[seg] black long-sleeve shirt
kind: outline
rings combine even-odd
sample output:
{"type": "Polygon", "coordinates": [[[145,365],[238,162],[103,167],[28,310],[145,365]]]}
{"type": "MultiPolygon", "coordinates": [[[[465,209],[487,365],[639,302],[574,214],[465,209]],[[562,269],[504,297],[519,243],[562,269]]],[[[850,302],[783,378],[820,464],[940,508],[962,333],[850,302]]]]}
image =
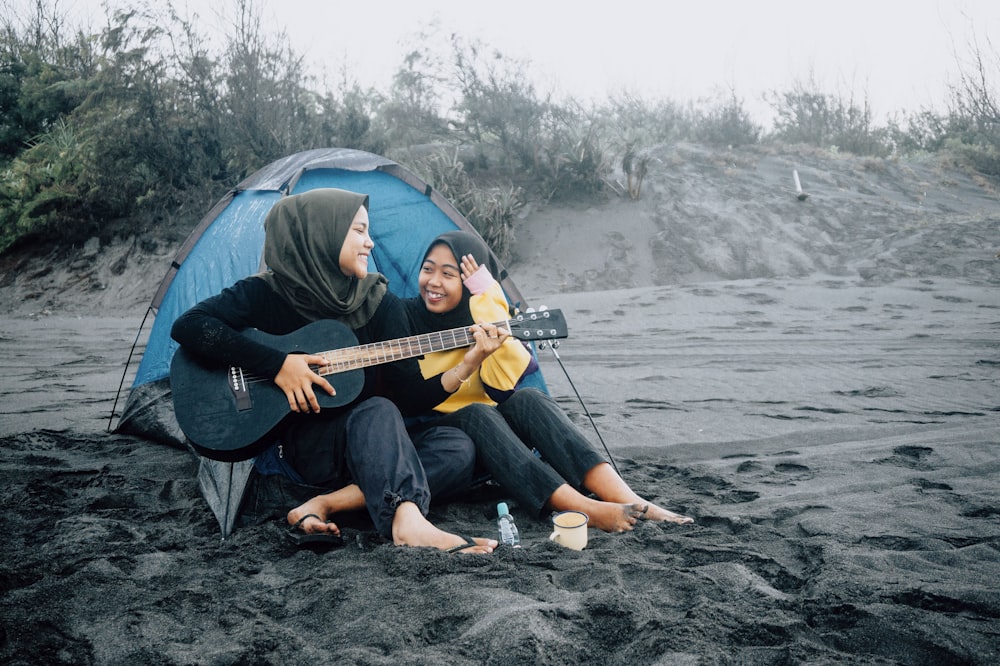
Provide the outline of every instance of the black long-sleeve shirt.
{"type": "MultiPolygon", "coordinates": [[[[271,335],[286,335],[309,323],[263,280],[258,277],[249,277],[192,307],[173,323],[171,337],[191,352],[218,363],[239,366],[254,373],[273,378],[277,375],[286,357],[285,352],[250,339],[240,334],[243,329],[254,328],[271,335]]],[[[364,388],[355,403],[378,394],[389,394],[404,414],[418,414],[428,411],[448,397],[438,375],[424,380],[416,359],[412,358],[366,368],[364,388]]],[[[352,331],[361,345],[409,336],[405,313],[400,300],[392,292],[386,292],[374,315],[366,325],[352,331]]],[[[315,352],[326,350],[321,341],[315,352]]]]}

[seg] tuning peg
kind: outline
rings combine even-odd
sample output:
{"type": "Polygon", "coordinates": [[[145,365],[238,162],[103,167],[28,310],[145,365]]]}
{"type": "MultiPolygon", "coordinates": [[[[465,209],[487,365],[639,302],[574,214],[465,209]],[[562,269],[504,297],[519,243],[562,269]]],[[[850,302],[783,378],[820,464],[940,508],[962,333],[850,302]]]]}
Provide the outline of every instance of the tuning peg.
{"type": "Polygon", "coordinates": [[[544,311],[548,310],[548,307],[544,305],[540,306],[539,306],[538,310],[540,311],[544,311]]]}

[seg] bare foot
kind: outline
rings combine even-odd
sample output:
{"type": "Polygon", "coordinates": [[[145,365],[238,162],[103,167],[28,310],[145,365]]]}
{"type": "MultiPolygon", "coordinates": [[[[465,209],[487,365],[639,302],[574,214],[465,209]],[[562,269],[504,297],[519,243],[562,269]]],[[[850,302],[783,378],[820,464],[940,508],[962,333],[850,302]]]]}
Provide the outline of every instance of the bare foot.
{"type": "Polygon", "coordinates": [[[359,487],[354,483],[337,490],[316,496],[299,506],[291,510],[286,517],[289,525],[296,526],[304,533],[308,534],[323,533],[340,534],[339,526],[329,520],[330,516],[340,512],[362,510],[365,505],[365,498],[359,487]]]}
{"type": "Polygon", "coordinates": [[[497,540],[479,538],[473,539],[470,545],[463,537],[443,531],[432,524],[421,514],[419,509],[413,502],[403,502],[397,508],[392,527],[393,542],[398,546],[429,547],[447,551],[476,554],[491,554],[497,545],[497,540]]]}
{"type": "Polygon", "coordinates": [[[588,526],[597,528],[610,533],[618,533],[632,530],[638,521],[643,515],[644,504],[622,504],[600,501],[594,501],[585,511],[589,517],[588,526]]]}
{"type": "Polygon", "coordinates": [[[313,498],[293,509],[286,516],[288,523],[293,526],[298,525],[298,529],[307,534],[324,533],[340,534],[339,528],[335,523],[327,521],[330,511],[325,494],[313,498]]]}
{"type": "Polygon", "coordinates": [[[684,515],[675,513],[657,506],[649,502],[641,517],[642,519],[657,522],[671,522],[679,524],[689,524],[694,522],[694,518],[684,515]]]}
{"type": "MultiPolygon", "coordinates": [[[[557,511],[576,510],[588,515],[588,526],[612,533],[618,533],[632,530],[642,515],[647,503],[632,492],[630,497],[613,500],[595,499],[584,495],[568,484],[563,484],[554,491],[547,503],[547,507],[557,511]]],[[[606,467],[610,469],[606,464],[597,468],[606,467]]],[[[620,478],[614,475],[615,480],[620,478]]],[[[629,494],[623,491],[622,494],[629,494]]]]}
{"type": "Polygon", "coordinates": [[[609,463],[602,463],[589,470],[584,478],[584,487],[588,489],[601,499],[612,502],[630,503],[634,506],[639,505],[643,514],[642,519],[658,522],[672,522],[680,524],[685,524],[694,522],[693,518],[672,512],[647,502],[630,488],[609,463]]]}

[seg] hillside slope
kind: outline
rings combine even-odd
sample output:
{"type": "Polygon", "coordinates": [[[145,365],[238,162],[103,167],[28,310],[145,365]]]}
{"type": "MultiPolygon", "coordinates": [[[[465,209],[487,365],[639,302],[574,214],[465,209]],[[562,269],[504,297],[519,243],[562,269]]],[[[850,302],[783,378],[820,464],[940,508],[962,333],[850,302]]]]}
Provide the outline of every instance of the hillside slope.
{"type": "Polygon", "coordinates": [[[861,158],[801,148],[780,151],[770,146],[721,151],[690,144],[674,144],[656,149],[639,200],[619,198],[598,206],[552,206],[532,212],[518,225],[511,268],[523,292],[536,293],[601,290],[715,280],[828,274],[881,283],[907,276],[955,276],[1000,284],[1000,208],[996,192],[985,180],[945,166],[935,158],[902,161],[861,158]],[[807,199],[798,200],[792,172],[797,171],[807,199]]]}
{"type": "MultiPolygon", "coordinates": [[[[990,182],[944,164],[936,158],[893,160],[854,157],[805,148],[752,147],[729,150],[690,144],[669,144],[653,150],[649,171],[637,200],[614,196],[585,204],[569,201],[528,208],[517,223],[510,270],[526,297],[571,291],[589,291],[718,280],[828,274],[882,284],[906,276],[962,277],[977,282],[1000,284],[1000,202],[990,182]],[[800,202],[793,185],[792,170],[797,170],[807,198],[800,202]]],[[[73,251],[11,254],[0,259],[0,312],[26,314],[45,312],[90,313],[143,312],[177,249],[177,244],[152,238],[129,238],[102,246],[95,238],[73,251]]]]}

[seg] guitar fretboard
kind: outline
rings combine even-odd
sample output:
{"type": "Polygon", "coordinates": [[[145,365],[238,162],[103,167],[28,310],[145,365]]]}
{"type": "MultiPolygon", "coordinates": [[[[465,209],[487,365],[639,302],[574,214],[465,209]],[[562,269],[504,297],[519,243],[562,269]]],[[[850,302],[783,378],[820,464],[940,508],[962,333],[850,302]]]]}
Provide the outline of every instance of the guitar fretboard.
{"type": "MultiPolygon", "coordinates": [[[[325,364],[316,368],[316,373],[323,376],[419,356],[431,353],[465,347],[474,344],[474,338],[467,327],[463,327],[380,342],[323,352],[318,353],[326,359],[325,364]]],[[[510,319],[493,323],[494,327],[510,329],[510,319]]]]}

